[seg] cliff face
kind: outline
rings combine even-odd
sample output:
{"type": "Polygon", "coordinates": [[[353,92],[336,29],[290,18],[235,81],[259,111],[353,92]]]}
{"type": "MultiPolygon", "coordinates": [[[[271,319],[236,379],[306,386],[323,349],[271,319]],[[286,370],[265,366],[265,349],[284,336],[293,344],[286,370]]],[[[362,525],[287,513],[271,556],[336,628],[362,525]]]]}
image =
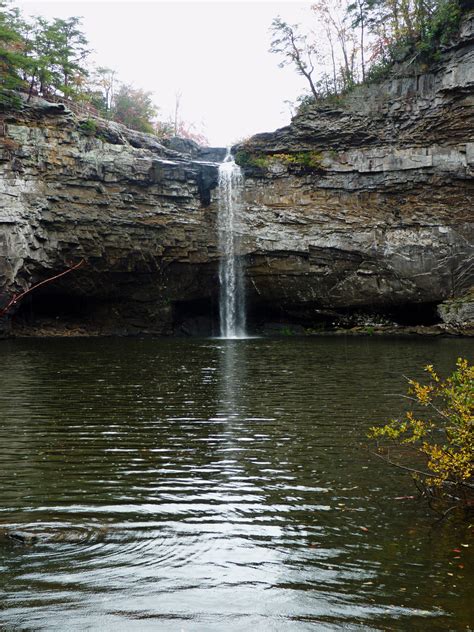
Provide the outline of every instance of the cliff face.
{"type": "MultiPolygon", "coordinates": [[[[86,263],[83,269],[32,294],[29,300],[35,316],[75,316],[103,333],[145,331],[169,333],[172,329],[174,303],[179,300],[192,300],[210,294],[210,285],[217,283],[208,261],[216,259],[214,212],[210,206],[212,189],[217,183],[216,164],[194,161],[188,156],[163,147],[153,137],[133,132],[117,124],[80,122],[63,106],[37,101],[19,113],[6,116],[0,163],[2,176],[0,182],[0,282],[6,297],[67,268],[71,263],[84,259],[86,263]]],[[[221,158],[222,151],[211,157],[221,158]]]]}
{"type": "MultiPolygon", "coordinates": [[[[248,302],[251,318],[266,320],[274,317],[311,325],[320,317],[333,318],[336,312],[358,309],[395,312],[407,320],[416,306],[433,306],[447,299],[463,296],[473,284],[472,207],[474,156],[474,26],[468,15],[459,43],[446,52],[436,68],[424,73],[405,68],[404,75],[380,85],[361,88],[342,100],[316,107],[296,117],[289,127],[254,137],[238,150],[246,175],[243,207],[239,229],[246,266],[248,302]]],[[[167,149],[153,138],[110,123],[79,120],[62,105],[38,101],[15,113],[5,113],[0,127],[0,307],[14,293],[65,269],[82,258],[85,267],[32,293],[13,316],[14,329],[20,330],[25,321],[62,318],[102,333],[147,331],[172,334],[190,317],[215,318],[218,291],[216,229],[217,161],[223,158],[222,150],[205,150],[177,141],[167,149]]],[[[4,330],[11,326],[11,319],[3,319],[4,330]]]]}
{"type": "Polygon", "coordinates": [[[412,74],[412,68],[400,69],[401,76],[383,84],[360,88],[344,99],[310,109],[296,117],[290,126],[269,134],[259,134],[238,148],[247,173],[245,225],[253,227],[246,238],[251,261],[248,271],[254,291],[262,302],[282,301],[300,312],[310,306],[321,309],[430,304],[465,293],[473,283],[474,64],[473,19],[466,19],[459,44],[445,53],[441,62],[431,72],[412,74]]]}

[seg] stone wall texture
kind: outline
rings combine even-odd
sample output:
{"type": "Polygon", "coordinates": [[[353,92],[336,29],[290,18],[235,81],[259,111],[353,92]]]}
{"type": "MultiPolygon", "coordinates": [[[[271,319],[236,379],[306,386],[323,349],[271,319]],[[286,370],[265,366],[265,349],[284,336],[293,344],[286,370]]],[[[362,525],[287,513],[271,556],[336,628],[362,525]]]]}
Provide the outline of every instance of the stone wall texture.
{"type": "MultiPolygon", "coordinates": [[[[315,106],[296,116],[289,127],[254,137],[235,151],[265,158],[258,167],[247,163],[239,230],[245,266],[249,309],[260,315],[271,312],[309,325],[317,315],[353,309],[410,309],[419,304],[436,304],[468,295],[473,283],[474,64],[474,16],[467,14],[459,42],[444,52],[441,61],[429,69],[401,66],[394,77],[382,84],[358,88],[347,97],[315,106]],[[304,152],[311,157],[311,166],[300,159],[304,152]]],[[[29,310],[47,313],[75,311],[102,333],[174,333],[189,314],[205,316],[216,313],[219,250],[216,243],[217,163],[224,151],[202,149],[178,140],[165,147],[154,138],[109,122],[97,121],[92,125],[69,112],[65,106],[36,99],[18,111],[0,115],[0,308],[11,296],[83,259],[84,267],[28,297],[29,310]]],[[[16,318],[14,309],[2,322],[4,332],[10,329],[16,318]]]]}

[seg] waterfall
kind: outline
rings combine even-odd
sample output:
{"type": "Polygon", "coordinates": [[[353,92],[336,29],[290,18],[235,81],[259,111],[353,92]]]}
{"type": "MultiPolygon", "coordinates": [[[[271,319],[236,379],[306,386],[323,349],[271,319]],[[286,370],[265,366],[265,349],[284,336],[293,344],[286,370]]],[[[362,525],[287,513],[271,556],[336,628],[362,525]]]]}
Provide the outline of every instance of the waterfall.
{"type": "Polygon", "coordinates": [[[241,259],[237,256],[238,250],[238,238],[236,230],[236,225],[239,219],[239,211],[241,207],[241,199],[243,180],[242,173],[228,149],[225,160],[219,167],[218,210],[218,232],[219,248],[221,255],[219,270],[220,292],[220,335],[224,338],[245,338],[245,294],[243,270],[241,259]]]}

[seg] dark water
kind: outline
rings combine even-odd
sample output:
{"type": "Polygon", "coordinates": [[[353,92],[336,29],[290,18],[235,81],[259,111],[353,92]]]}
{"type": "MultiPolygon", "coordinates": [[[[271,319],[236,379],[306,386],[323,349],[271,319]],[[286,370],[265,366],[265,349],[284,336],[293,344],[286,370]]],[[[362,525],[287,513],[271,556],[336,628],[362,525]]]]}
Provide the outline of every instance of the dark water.
{"type": "Polygon", "coordinates": [[[0,630],[99,631],[159,630],[182,631],[391,630],[469,630],[473,622],[472,583],[472,528],[455,517],[434,525],[435,516],[414,500],[396,498],[413,494],[412,482],[400,472],[390,470],[364,447],[366,428],[402,410],[403,374],[419,378],[421,365],[431,362],[447,373],[458,355],[473,357],[474,340],[309,339],[228,341],[212,340],[51,340],[0,342],[0,529],[20,531],[27,543],[0,536],[0,630]]]}

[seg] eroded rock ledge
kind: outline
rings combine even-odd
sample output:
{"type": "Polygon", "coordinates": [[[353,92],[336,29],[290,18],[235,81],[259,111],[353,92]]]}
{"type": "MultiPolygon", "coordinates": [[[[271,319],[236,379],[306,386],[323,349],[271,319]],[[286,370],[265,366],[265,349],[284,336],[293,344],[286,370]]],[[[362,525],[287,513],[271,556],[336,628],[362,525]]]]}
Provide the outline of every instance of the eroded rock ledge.
{"type": "MultiPolygon", "coordinates": [[[[284,304],[286,312],[297,313],[301,319],[311,318],[311,310],[343,310],[359,308],[384,311],[404,320],[426,305],[425,318],[429,318],[429,307],[448,299],[464,296],[473,285],[474,63],[474,19],[472,14],[466,16],[459,43],[445,52],[441,61],[428,72],[410,67],[398,69],[398,75],[384,84],[362,87],[343,99],[311,108],[295,118],[290,126],[269,134],[259,134],[237,148],[246,174],[246,210],[242,229],[250,261],[248,272],[254,293],[254,302],[268,305],[284,304]]],[[[465,325],[473,312],[464,307],[465,325]]],[[[454,325],[443,308],[437,313],[454,325]]],[[[460,315],[456,323],[462,328],[460,315]]]]}
{"type": "Polygon", "coordinates": [[[6,116],[0,156],[1,179],[0,184],[0,283],[5,297],[68,267],[71,262],[86,259],[85,268],[31,295],[18,316],[28,307],[33,317],[70,317],[76,322],[84,320],[99,331],[130,333],[144,331],[169,334],[172,330],[174,303],[185,298],[191,301],[209,293],[210,280],[214,283],[214,267],[208,264],[217,257],[214,235],[214,211],[211,205],[212,189],[217,185],[217,165],[211,162],[193,158],[163,146],[154,137],[132,131],[114,123],[100,122],[93,130],[64,107],[37,100],[20,111],[6,116]]]}
{"type": "MultiPolygon", "coordinates": [[[[369,313],[383,319],[408,324],[433,323],[442,316],[454,331],[465,331],[473,312],[468,293],[473,284],[473,239],[474,97],[474,48],[472,15],[467,15],[459,43],[443,53],[442,60],[431,70],[399,68],[399,76],[381,85],[364,87],[336,103],[317,106],[296,117],[291,125],[273,133],[256,135],[241,149],[260,160],[247,162],[243,209],[239,230],[246,264],[249,317],[255,325],[271,321],[290,323],[312,328],[369,313]]],[[[24,332],[63,322],[69,330],[102,334],[209,332],[216,326],[218,290],[216,228],[217,163],[225,150],[210,150],[177,140],[165,147],[154,138],[102,120],[92,124],[75,116],[63,106],[38,100],[15,113],[4,113],[0,122],[0,307],[14,294],[84,258],[86,265],[80,270],[31,294],[2,324],[3,331],[24,332]]]]}

